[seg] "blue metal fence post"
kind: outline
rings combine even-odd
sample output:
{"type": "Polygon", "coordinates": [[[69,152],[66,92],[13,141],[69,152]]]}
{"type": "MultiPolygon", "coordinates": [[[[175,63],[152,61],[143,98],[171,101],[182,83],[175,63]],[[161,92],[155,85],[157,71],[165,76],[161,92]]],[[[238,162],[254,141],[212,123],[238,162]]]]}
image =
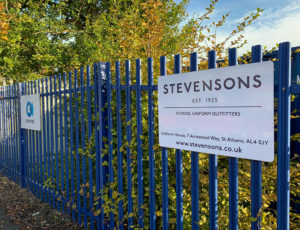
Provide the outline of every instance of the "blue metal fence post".
{"type": "MultiPolygon", "coordinates": [[[[118,179],[118,190],[119,194],[123,194],[123,151],[121,150],[122,144],[122,131],[121,110],[121,88],[120,67],[120,62],[116,61],[115,65],[116,83],[116,98],[117,106],[116,104],[117,120],[117,155],[118,167],[117,171],[118,179]]],[[[123,201],[122,199],[118,202],[119,220],[119,229],[124,229],[123,216],[123,201]]]]}
{"type": "MultiPolygon", "coordinates": [[[[91,153],[90,147],[87,148],[88,152],[88,162],[89,182],[89,201],[90,221],[90,230],[93,230],[94,228],[94,223],[93,225],[94,218],[93,214],[92,216],[93,202],[93,196],[94,198],[93,189],[93,160],[91,156],[92,152],[91,153]]],[[[87,83],[86,81],[87,89],[87,115],[88,121],[87,119],[88,131],[88,145],[89,145],[92,134],[92,117],[91,98],[91,83],[90,66],[87,66],[87,83]]]]}
{"type": "MultiPolygon", "coordinates": [[[[169,202],[168,195],[168,149],[163,147],[162,146],[161,152],[162,150],[162,201],[163,221],[163,230],[168,230],[169,228],[169,215],[168,200],[169,202]]],[[[160,75],[163,76],[167,75],[166,61],[166,57],[165,56],[161,56],[160,59],[160,75]]]]}
{"type": "MultiPolygon", "coordinates": [[[[84,112],[86,107],[85,106],[85,102],[84,98],[85,94],[84,72],[84,68],[82,66],[80,69],[80,102],[81,122],[81,149],[85,149],[86,144],[85,142],[86,136],[85,119],[85,114],[84,112]]],[[[82,204],[83,214],[84,227],[87,228],[87,190],[86,186],[85,186],[87,182],[86,179],[86,157],[84,153],[82,156],[82,163],[81,161],[82,169],[82,180],[84,193],[83,194],[83,200],[82,204]]]]}
{"type": "MultiPolygon", "coordinates": [[[[95,146],[95,157],[96,163],[95,161],[96,167],[96,181],[95,186],[96,192],[95,201],[97,202],[96,207],[97,212],[100,208],[100,199],[99,201],[100,195],[99,191],[100,189],[100,157],[101,157],[99,149],[100,146],[99,141],[99,120],[98,113],[100,113],[98,100],[99,96],[98,95],[99,91],[98,78],[99,78],[98,63],[94,63],[93,70],[94,68],[94,82],[93,86],[94,92],[94,103],[95,107],[94,112],[94,120],[95,146]]],[[[96,221],[96,228],[100,230],[100,215],[96,215],[95,217],[96,221]]]]}
{"type": "Polygon", "coordinates": [[[98,66],[98,75],[99,73],[98,82],[98,90],[99,90],[98,94],[99,98],[98,97],[99,109],[99,123],[100,121],[99,134],[100,166],[100,198],[101,196],[100,203],[101,212],[100,215],[100,229],[105,229],[105,216],[103,210],[103,206],[104,202],[103,197],[103,189],[108,180],[108,173],[109,175],[107,164],[108,166],[108,156],[106,153],[103,157],[103,150],[106,144],[107,144],[108,136],[108,120],[107,122],[108,114],[106,105],[107,101],[107,89],[106,84],[107,86],[106,79],[107,79],[106,72],[106,63],[100,63],[99,61],[98,66]]]}
{"type": "Polygon", "coordinates": [[[2,145],[3,141],[3,128],[1,127],[3,127],[2,123],[3,125],[3,117],[2,119],[3,113],[3,108],[2,104],[4,100],[2,96],[3,87],[1,85],[0,87],[0,152],[1,150],[0,157],[0,169],[4,168],[3,167],[3,148],[2,150],[3,144],[2,145]]]}
{"type": "MultiPolygon", "coordinates": [[[[182,174],[183,170],[182,165],[182,150],[176,149],[176,208],[177,230],[182,230],[183,228],[183,181],[182,174]]],[[[174,56],[174,73],[177,74],[181,73],[181,56],[177,54],[177,55],[174,56]]]]}
{"type": "MultiPolygon", "coordinates": [[[[251,161],[251,216],[252,218],[256,218],[255,221],[251,221],[251,230],[255,230],[260,229],[260,223],[261,219],[258,215],[262,202],[262,162],[260,161],[251,161]]],[[[262,46],[258,45],[252,47],[252,61],[253,63],[262,61],[262,52],[261,47],[262,46]]]]}
{"type": "Polygon", "coordinates": [[[289,229],[289,218],[290,196],[290,189],[289,187],[290,177],[290,114],[291,102],[290,97],[291,75],[291,61],[290,57],[291,55],[290,46],[290,42],[284,42],[279,45],[279,85],[278,116],[278,172],[277,176],[278,182],[277,188],[278,192],[277,211],[277,226],[279,230],[285,230],[289,229]]]}
{"type": "MultiPolygon", "coordinates": [[[[191,187],[192,193],[191,191],[192,199],[192,229],[194,230],[198,230],[199,228],[199,153],[197,152],[191,152],[191,173],[192,189],[191,187]]],[[[198,56],[197,52],[195,52],[191,54],[190,59],[190,71],[198,71],[198,56]]]]}
{"type": "MultiPolygon", "coordinates": [[[[232,230],[237,230],[238,228],[238,158],[232,157],[230,157],[229,160],[229,228],[232,230]]],[[[237,65],[237,50],[236,48],[232,48],[230,49],[229,50],[229,66],[233,66],[237,65]]]]}
{"type": "Polygon", "coordinates": [[[152,57],[147,59],[148,69],[148,121],[149,151],[149,182],[150,204],[150,229],[154,230],[156,227],[155,200],[155,160],[154,155],[155,153],[153,148],[154,146],[154,112],[153,91],[153,61],[152,57]]]}
{"type": "MultiPolygon", "coordinates": [[[[126,94],[126,135],[127,145],[126,149],[127,153],[127,191],[128,197],[127,195],[128,203],[128,216],[130,216],[133,211],[132,186],[132,174],[131,170],[132,170],[131,164],[132,164],[131,154],[130,143],[132,139],[132,135],[131,128],[132,130],[131,119],[131,86],[130,65],[130,61],[126,60],[125,64],[125,68],[126,94]]],[[[128,229],[133,229],[133,217],[128,217],[128,229]]]]}
{"type": "MultiPolygon", "coordinates": [[[[107,91],[107,96],[108,124],[108,155],[109,175],[109,198],[112,199],[112,192],[111,185],[114,181],[113,157],[113,140],[112,131],[113,127],[112,106],[112,87],[111,70],[111,66],[110,61],[106,63],[107,91]]],[[[114,229],[114,213],[110,210],[109,217],[109,227],[110,229],[114,229]]]]}
{"type": "MultiPolygon", "coordinates": [[[[217,191],[218,187],[217,174],[217,155],[214,155],[210,154],[209,157],[209,204],[210,218],[209,225],[211,230],[216,229],[218,229],[218,195],[217,191]]],[[[211,69],[216,68],[216,52],[211,50],[208,54],[208,68],[211,69]]]]}
{"type": "MultiPolygon", "coordinates": [[[[21,89],[20,87],[19,89],[19,107],[18,105],[19,113],[19,118],[20,136],[20,155],[21,153],[20,159],[20,163],[21,183],[21,187],[24,188],[26,187],[26,173],[25,156],[26,152],[25,154],[26,149],[25,144],[25,133],[24,129],[21,128],[21,113],[20,96],[22,95],[23,91],[23,84],[21,84],[21,89]]],[[[19,83],[19,88],[20,86],[20,84],[19,83]]]]}
{"type": "Polygon", "coordinates": [[[74,89],[75,113],[75,149],[76,157],[76,176],[77,182],[76,186],[77,200],[77,223],[80,224],[81,224],[81,196],[79,192],[80,192],[81,181],[81,177],[80,170],[81,170],[80,163],[81,157],[79,153],[79,121],[80,123],[79,116],[79,100],[78,93],[80,89],[79,87],[78,80],[78,71],[76,68],[74,71],[74,85],[75,91],[74,89]]]}
{"type": "Polygon", "coordinates": [[[142,98],[141,83],[141,60],[137,58],[136,63],[136,108],[137,130],[137,159],[138,184],[138,227],[140,228],[144,228],[144,210],[142,206],[143,206],[144,200],[143,193],[144,195],[143,188],[143,157],[142,142],[141,138],[142,132],[142,103],[141,96],[142,98]]]}

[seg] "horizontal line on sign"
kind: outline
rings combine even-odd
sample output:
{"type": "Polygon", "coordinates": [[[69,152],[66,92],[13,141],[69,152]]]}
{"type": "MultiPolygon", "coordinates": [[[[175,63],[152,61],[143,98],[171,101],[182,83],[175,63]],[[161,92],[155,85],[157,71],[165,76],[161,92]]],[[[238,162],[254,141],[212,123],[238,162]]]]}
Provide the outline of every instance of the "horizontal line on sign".
{"type": "Polygon", "coordinates": [[[199,107],[164,107],[164,108],[168,109],[172,109],[185,108],[183,109],[192,108],[258,108],[263,106],[201,106],[199,107]]]}

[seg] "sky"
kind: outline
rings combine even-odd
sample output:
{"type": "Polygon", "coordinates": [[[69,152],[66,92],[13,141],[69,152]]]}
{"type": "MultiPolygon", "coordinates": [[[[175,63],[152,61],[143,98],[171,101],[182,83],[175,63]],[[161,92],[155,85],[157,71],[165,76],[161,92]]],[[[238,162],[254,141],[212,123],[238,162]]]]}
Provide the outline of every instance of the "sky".
{"type": "MultiPolygon", "coordinates": [[[[276,43],[287,41],[291,42],[291,47],[300,46],[300,0],[219,0],[214,13],[212,17],[219,20],[223,14],[229,13],[229,16],[223,30],[218,33],[218,40],[221,40],[232,31],[237,23],[241,21],[242,18],[259,8],[264,10],[261,16],[247,28],[244,33],[245,37],[248,41],[247,45],[238,52],[242,53],[248,50],[251,50],[251,46],[261,44],[259,45],[266,46],[269,50],[276,45],[276,43]]],[[[210,0],[190,0],[187,10],[190,18],[194,15],[203,13],[205,8],[209,5],[210,0]]]]}

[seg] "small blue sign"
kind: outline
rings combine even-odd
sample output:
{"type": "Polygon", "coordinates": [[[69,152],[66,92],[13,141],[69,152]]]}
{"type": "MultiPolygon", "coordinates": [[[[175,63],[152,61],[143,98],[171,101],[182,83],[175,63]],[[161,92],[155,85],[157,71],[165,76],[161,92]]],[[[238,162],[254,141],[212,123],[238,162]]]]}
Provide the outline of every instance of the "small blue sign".
{"type": "Polygon", "coordinates": [[[33,103],[29,101],[28,101],[26,105],[26,112],[28,117],[34,116],[33,115],[33,103]]]}

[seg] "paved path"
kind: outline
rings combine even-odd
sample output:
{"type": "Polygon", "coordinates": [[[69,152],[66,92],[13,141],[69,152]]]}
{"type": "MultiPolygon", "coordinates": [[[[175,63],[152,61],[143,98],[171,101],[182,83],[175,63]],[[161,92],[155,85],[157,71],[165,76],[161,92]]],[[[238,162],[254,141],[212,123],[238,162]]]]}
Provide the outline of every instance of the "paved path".
{"type": "Polygon", "coordinates": [[[10,220],[10,218],[5,214],[4,209],[3,211],[0,207],[0,230],[17,230],[21,229],[21,227],[12,223],[10,220]]]}

